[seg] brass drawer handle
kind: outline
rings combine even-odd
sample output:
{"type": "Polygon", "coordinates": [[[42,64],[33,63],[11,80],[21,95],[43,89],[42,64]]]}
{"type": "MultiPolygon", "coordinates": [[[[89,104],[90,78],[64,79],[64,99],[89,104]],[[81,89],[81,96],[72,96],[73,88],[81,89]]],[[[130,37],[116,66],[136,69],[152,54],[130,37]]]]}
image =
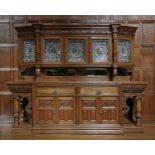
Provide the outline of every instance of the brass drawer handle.
{"type": "Polygon", "coordinates": [[[53,92],[54,95],[58,95],[58,92],[56,91],[53,92]]]}
{"type": "Polygon", "coordinates": [[[96,93],[96,95],[101,95],[102,94],[100,90],[99,89],[96,93]]]}

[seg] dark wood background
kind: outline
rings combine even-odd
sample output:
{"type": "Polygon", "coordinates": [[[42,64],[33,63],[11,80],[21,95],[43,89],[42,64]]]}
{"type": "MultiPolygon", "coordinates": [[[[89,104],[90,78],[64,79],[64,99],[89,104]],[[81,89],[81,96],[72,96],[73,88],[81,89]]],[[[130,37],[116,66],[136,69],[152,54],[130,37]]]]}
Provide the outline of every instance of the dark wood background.
{"type": "Polygon", "coordinates": [[[148,86],[144,94],[143,117],[143,121],[147,123],[148,122],[155,122],[155,16],[135,15],[136,16],[126,15],[93,15],[89,16],[87,15],[83,15],[74,16],[76,15],[48,16],[39,16],[34,15],[22,16],[1,15],[0,18],[0,116],[7,115],[11,115],[12,111],[11,97],[8,89],[5,83],[10,80],[17,79],[17,69],[18,71],[17,62],[17,57],[18,59],[17,52],[18,48],[17,39],[17,35],[14,27],[17,26],[27,25],[33,23],[46,23],[44,24],[53,23],[66,23],[70,24],[75,23],[88,23],[86,24],[93,23],[97,24],[106,23],[115,23],[115,22],[127,25],[139,27],[136,33],[135,48],[134,58],[135,66],[134,75],[134,79],[140,80],[148,82],[148,86]]]}

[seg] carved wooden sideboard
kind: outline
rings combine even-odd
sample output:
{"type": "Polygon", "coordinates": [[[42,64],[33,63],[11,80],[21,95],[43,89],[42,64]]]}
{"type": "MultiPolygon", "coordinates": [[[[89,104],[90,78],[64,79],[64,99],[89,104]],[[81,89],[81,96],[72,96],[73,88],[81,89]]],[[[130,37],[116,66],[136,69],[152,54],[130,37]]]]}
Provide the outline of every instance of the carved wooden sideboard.
{"type": "Polygon", "coordinates": [[[142,107],[143,93],[147,84],[147,83],[140,81],[134,81],[133,76],[133,72],[134,68],[133,63],[134,41],[135,27],[122,26],[118,24],[102,25],[47,25],[35,24],[29,26],[17,27],[16,29],[18,33],[19,41],[19,76],[18,80],[8,82],[8,86],[13,93],[14,119],[13,131],[18,132],[28,130],[34,133],[114,133],[118,134],[126,132],[143,132],[142,121],[142,107]],[[22,113],[20,97],[28,98],[29,112],[25,108],[24,111],[29,113],[29,117],[24,121],[21,114],[22,113]]]}

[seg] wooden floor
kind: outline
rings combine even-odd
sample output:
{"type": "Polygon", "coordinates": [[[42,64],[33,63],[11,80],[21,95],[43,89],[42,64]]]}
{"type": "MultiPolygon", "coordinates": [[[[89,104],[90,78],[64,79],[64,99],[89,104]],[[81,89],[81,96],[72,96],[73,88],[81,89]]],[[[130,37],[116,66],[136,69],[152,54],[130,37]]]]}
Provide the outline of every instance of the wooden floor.
{"type": "Polygon", "coordinates": [[[11,133],[11,125],[7,124],[0,124],[0,139],[3,140],[155,140],[155,124],[151,125],[144,125],[144,133],[125,133],[122,135],[116,135],[98,134],[99,135],[93,134],[94,135],[90,134],[40,134],[22,133],[11,133]]]}

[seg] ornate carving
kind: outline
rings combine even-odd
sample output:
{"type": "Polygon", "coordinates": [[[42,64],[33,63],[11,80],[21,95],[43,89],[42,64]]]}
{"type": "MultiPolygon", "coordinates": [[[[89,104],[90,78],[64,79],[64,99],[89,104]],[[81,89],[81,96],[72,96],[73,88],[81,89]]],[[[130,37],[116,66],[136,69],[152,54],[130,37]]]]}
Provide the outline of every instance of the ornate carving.
{"type": "Polygon", "coordinates": [[[95,39],[94,38],[93,43],[92,47],[93,45],[92,50],[93,50],[92,53],[93,62],[108,62],[108,58],[109,60],[108,55],[108,50],[109,52],[108,45],[108,40],[106,39],[101,39],[103,40],[99,39],[95,39]]]}
{"type": "Polygon", "coordinates": [[[34,40],[24,40],[23,43],[23,59],[22,57],[23,62],[28,62],[35,61],[36,57],[36,41],[34,40]]]}
{"type": "Polygon", "coordinates": [[[32,92],[32,88],[31,85],[9,85],[10,90],[15,93],[31,93],[32,92]]]}
{"type": "Polygon", "coordinates": [[[125,84],[127,85],[122,85],[121,89],[122,87],[122,92],[125,93],[143,93],[143,92],[145,89],[146,85],[135,85],[137,84],[133,85],[128,84],[130,85],[125,84]]]}
{"type": "Polygon", "coordinates": [[[105,107],[115,107],[115,102],[113,101],[103,101],[102,106],[105,107]]]}
{"type": "Polygon", "coordinates": [[[68,57],[68,62],[83,62],[84,60],[85,45],[85,41],[83,40],[79,40],[75,39],[77,40],[71,40],[71,38],[68,42],[68,55],[67,59],[68,57]]]}
{"type": "Polygon", "coordinates": [[[46,33],[50,34],[48,33],[55,34],[82,34],[80,33],[87,34],[111,34],[111,32],[107,30],[100,30],[94,29],[96,30],[77,30],[79,31],[73,30],[74,31],[70,30],[57,30],[59,31],[56,30],[52,31],[48,32],[50,31],[45,31],[45,33],[46,33]]]}
{"type": "Polygon", "coordinates": [[[87,100],[89,101],[83,101],[83,107],[88,108],[96,108],[96,103],[97,102],[93,101],[87,100]]]}
{"type": "Polygon", "coordinates": [[[49,101],[45,100],[47,101],[43,100],[40,100],[39,103],[39,108],[51,108],[53,104],[53,101],[49,101]]]}
{"type": "Polygon", "coordinates": [[[51,39],[53,40],[45,40],[45,45],[44,52],[43,61],[47,62],[49,61],[56,62],[60,62],[61,58],[61,44],[60,40],[56,39],[51,39]]]}
{"type": "Polygon", "coordinates": [[[66,101],[60,101],[59,103],[59,107],[72,107],[72,104],[73,102],[69,100],[64,100],[66,101]]]}

